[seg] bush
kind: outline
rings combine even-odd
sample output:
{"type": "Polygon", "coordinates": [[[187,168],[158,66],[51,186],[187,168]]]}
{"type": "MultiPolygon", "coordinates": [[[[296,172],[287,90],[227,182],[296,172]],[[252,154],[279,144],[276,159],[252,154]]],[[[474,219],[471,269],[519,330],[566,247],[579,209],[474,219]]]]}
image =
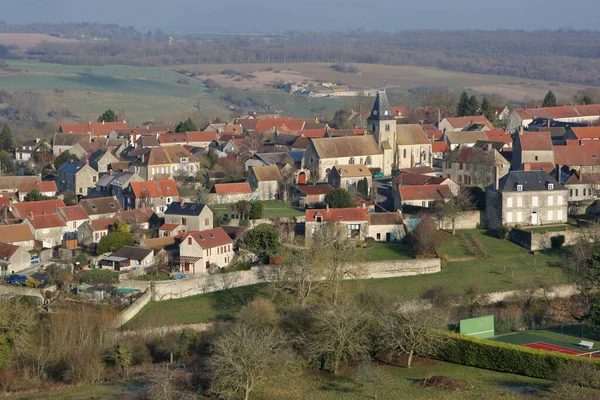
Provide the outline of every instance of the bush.
{"type": "Polygon", "coordinates": [[[253,203],[252,203],[249,214],[249,219],[256,220],[254,219],[259,219],[263,218],[264,210],[264,203],[261,201],[257,201],[253,203]]]}
{"type": "Polygon", "coordinates": [[[257,255],[262,254],[272,254],[276,252],[279,244],[279,234],[276,228],[268,224],[260,224],[249,232],[245,237],[244,242],[250,251],[257,255]]]}
{"type": "Polygon", "coordinates": [[[517,224],[513,227],[516,229],[521,229],[522,227],[522,225],[521,224],[517,224]]]}
{"type": "Polygon", "coordinates": [[[458,364],[497,371],[510,373],[544,379],[553,379],[558,368],[566,364],[593,363],[600,368],[600,359],[592,359],[528,348],[521,346],[471,337],[453,333],[440,332],[440,334],[448,336],[448,340],[443,343],[438,352],[437,359],[458,364]]]}
{"type": "Polygon", "coordinates": [[[366,237],[364,241],[366,247],[373,247],[371,246],[375,245],[376,241],[373,237],[366,237]]]}
{"type": "Polygon", "coordinates": [[[496,230],[496,234],[498,238],[503,240],[507,238],[509,232],[509,228],[504,225],[500,225],[496,230]]]}
{"type": "Polygon", "coordinates": [[[562,247],[565,242],[565,237],[564,235],[561,235],[557,236],[551,237],[551,244],[552,248],[556,249],[562,247]]]}
{"type": "Polygon", "coordinates": [[[135,246],[135,239],[130,233],[126,232],[111,232],[100,239],[96,251],[98,255],[108,252],[113,252],[119,249],[124,246],[135,246]]]}

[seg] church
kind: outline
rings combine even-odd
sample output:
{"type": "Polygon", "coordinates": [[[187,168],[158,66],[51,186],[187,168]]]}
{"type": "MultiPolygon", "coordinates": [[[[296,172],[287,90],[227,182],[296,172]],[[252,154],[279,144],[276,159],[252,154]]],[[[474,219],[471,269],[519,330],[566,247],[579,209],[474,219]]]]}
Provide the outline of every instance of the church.
{"type": "Polygon", "coordinates": [[[414,167],[420,165],[431,165],[432,159],[432,146],[422,127],[417,124],[405,124],[397,125],[394,117],[385,91],[378,91],[373,107],[367,121],[368,134],[361,136],[348,136],[332,138],[315,138],[310,140],[303,157],[302,167],[309,171],[314,181],[321,181],[326,180],[329,173],[333,168],[340,168],[344,165],[363,164],[369,168],[381,171],[386,176],[391,176],[393,170],[414,167]]]}

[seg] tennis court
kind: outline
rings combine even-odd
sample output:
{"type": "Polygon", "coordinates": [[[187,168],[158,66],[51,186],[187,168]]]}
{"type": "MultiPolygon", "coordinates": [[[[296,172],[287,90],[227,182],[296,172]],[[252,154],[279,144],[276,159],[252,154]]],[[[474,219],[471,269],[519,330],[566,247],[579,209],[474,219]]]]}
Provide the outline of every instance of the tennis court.
{"type": "Polygon", "coordinates": [[[533,333],[537,331],[529,331],[527,332],[519,332],[497,336],[490,339],[497,341],[519,345],[526,347],[553,352],[596,358],[600,358],[600,343],[592,349],[588,349],[577,345],[581,339],[576,337],[565,335],[553,334],[549,336],[543,332],[539,334],[533,333]]]}

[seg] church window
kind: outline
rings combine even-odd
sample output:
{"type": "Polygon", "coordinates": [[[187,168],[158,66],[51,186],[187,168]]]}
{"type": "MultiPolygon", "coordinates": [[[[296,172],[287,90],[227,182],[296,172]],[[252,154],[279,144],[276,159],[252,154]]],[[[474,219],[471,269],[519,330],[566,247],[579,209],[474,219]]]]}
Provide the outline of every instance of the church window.
{"type": "Polygon", "coordinates": [[[374,124],[370,127],[372,127],[372,131],[375,132],[376,130],[376,128],[374,124]]]}
{"type": "Polygon", "coordinates": [[[367,165],[371,165],[372,163],[372,161],[371,156],[367,156],[366,159],[365,164],[367,165]]]}
{"type": "Polygon", "coordinates": [[[359,163],[359,164],[363,164],[363,159],[361,156],[359,163]]]}
{"type": "Polygon", "coordinates": [[[355,158],[353,157],[352,156],[349,160],[349,164],[355,164],[355,158]]]}
{"type": "Polygon", "coordinates": [[[390,125],[388,124],[385,125],[385,130],[388,131],[390,131],[390,125]]]}

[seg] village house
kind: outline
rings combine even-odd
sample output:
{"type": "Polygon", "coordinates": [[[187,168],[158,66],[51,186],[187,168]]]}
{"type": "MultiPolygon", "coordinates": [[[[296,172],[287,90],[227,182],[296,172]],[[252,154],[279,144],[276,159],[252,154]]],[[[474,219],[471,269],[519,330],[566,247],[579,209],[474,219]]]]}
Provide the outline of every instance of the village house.
{"type": "Polygon", "coordinates": [[[105,149],[101,149],[94,152],[88,158],[89,165],[99,173],[105,173],[109,170],[112,163],[120,161],[111,152],[105,149]]]}
{"type": "Polygon", "coordinates": [[[85,222],[88,221],[89,217],[82,206],[77,205],[75,206],[71,206],[61,207],[57,208],[57,213],[62,219],[66,225],[66,232],[77,232],[78,228],[85,222]]]}
{"type": "MultiPolygon", "coordinates": [[[[187,144],[194,147],[208,147],[213,141],[218,140],[219,136],[218,132],[202,131],[196,131],[192,132],[185,132],[187,144]]],[[[240,132],[241,132],[241,128],[238,128],[240,132]]]]}
{"type": "Polygon", "coordinates": [[[367,209],[363,207],[355,208],[331,208],[327,207],[326,209],[313,209],[305,211],[305,229],[307,241],[309,240],[320,230],[327,224],[335,223],[340,224],[342,229],[347,233],[347,237],[351,239],[364,240],[368,235],[368,231],[369,213],[367,209]]]}
{"type": "Polygon", "coordinates": [[[199,231],[188,231],[183,238],[180,245],[180,256],[174,260],[179,265],[181,273],[202,274],[208,274],[208,270],[213,266],[220,268],[227,267],[231,262],[235,255],[233,247],[233,241],[221,227],[212,229],[199,231]]]}
{"type": "Polygon", "coordinates": [[[460,131],[458,132],[448,132],[444,133],[443,139],[449,145],[450,150],[454,150],[458,147],[471,147],[475,145],[478,141],[487,141],[488,139],[486,133],[483,131],[472,131],[464,132],[460,131]]]}
{"type": "Polygon", "coordinates": [[[451,117],[444,118],[439,124],[438,129],[445,133],[464,131],[485,131],[494,130],[493,126],[482,114],[477,116],[451,117]]]}
{"type": "Polygon", "coordinates": [[[48,197],[53,197],[57,195],[58,189],[55,181],[22,181],[18,183],[18,191],[19,201],[23,202],[25,198],[28,193],[35,189],[42,195],[48,197]]]}
{"type": "Polygon", "coordinates": [[[182,198],[179,202],[172,202],[167,208],[164,213],[165,219],[165,224],[169,224],[178,225],[180,230],[186,231],[191,230],[195,230],[199,231],[213,228],[213,213],[207,205],[199,203],[184,202],[182,198]]]}
{"type": "Polygon", "coordinates": [[[67,206],[61,199],[51,199],[49,200],[45,200],[28,202],[14,203],[10,206],[10,213],[17,219],[24,219],[31,216],[38,216],[54,214],[58,208],[67,206]]]}
{"type": "Polygon", "coordinates": [[[61,165],[58,170],[58,186],[60,191],[63,192],[68,190],[73,192],[79,196],[86,196],[89,190],[94,189],[98,178],[98,172],[85,163],[81,162],[74,162],[70,160],[61,165]]]}
{"type": "Polygon", "coordinates": [[[487,222],[490,228],[494,229],[500,225],[513,226],[517,224],[524,226],[554,224],[561,224],[567,221],[568,190],[553,177],[542,171],[512,171],[499,180],[497,186],[491,186],[486,191],[486,208],[487,222]]]}
{"type": "Polygon", "coordinates": [[[55,133],[52,143],[52,148],[54,156],[56,157],[63,153],[72,149],[74,145],[80,142],[91,142],[91,135],[87,133],[80,134],[70,133],[55,133]]]}
{"type": "Polygon", "coordinates": [[[116,217],[117,213],[122,210],[122,208],[118,201],[113,197],[103,197],[101,198],[84,199],[79,202],[79,206],[81,206],[85,211],[87,213],[90,220],[95,220],[116,217]]]}
{"type": "Polygon", "coordinates": [[[549,132],[525,132],[516,135],[513,145],[513,149],[512,168],[516,170],[524,169],[523,165],[529,163],[554,163],[554,149],[549,132]]]}
{"type": "Polygon", "coordinates": [[[165,223],[160,226],[159,231],[159,238],[172,237],[185,233],[186,231],[182,225],[177,223],[165,223]]]}
{"type": "Polygon", "coordinates": [[[260,200],[273,200],[279,197],[279,184],[283,179],[278,167],[273,165],[274,166],[263,166],[251,167],[247,181],[249,184],[252,191],[255,192],[260,200]]]}
{"type": "Polygon", "coordinates": [[[506,106],[494,106],[493,108],[495,113],[496,119],[500,121],[504,121],[508,119],[510,115],[510,111],[508,107],[506,106]]]}
{"type": "Polygon", "coordinates": [[[576,171],[581,171],[591,173],[596,173],[600,172],[600,141],[592,140],[584,141],[578,145],[554,146],[553,151],[554,157],[553,164],[558,167],[559,170],[563,170],[567,167],[576,171]]]}
{"type": "Polygon", "coordinates": [[[339,165],[332,169],[328,175],[328,184],[335,188],[342,188],[347,189],[350,187],[357,187],[359,181],[366,179],[368,188],[367,193],[372,186],[372,175],[369,169],[363,165],[356,164],[354,165],[339,165]]]}
{"type": "Polygon", "coordinates": [[[127,129],[128,127],[125,122],[103,122],[94,123],[90,122],[89,123],[73,124],[61,124],[59,127],[59,133],[67,133],[71,134],[86,133],[90,134],[94,136],[108,136],[113,130],[120,129],[127,129]]]}
{"type": "Polygon", "coordinates": [[[179,202],[179,193],[175,182],[171,179],[165,179],[163,180],[131,182],[124,193],[125,209],[129,210],[134,208],[147,209],[152,209],[159,217],[163,216],[164,212],[171,203],[175,202],[179,202]]]}
{"type": "Polygon", "coordinates": [[[245,168],[247,172],[251,167],[264,166],[281,166],[294,164],[294,160],[290,157],[289,152],[275,152],[271,153],[257,153],[255,154],[245,162],[245,168]]]}
{"type": "MultiPolygon", "coordinates": [[[[0,194],[10,194],[17,193],[18,189],[20,183],[27,182],[34,182],[36,183],[41,181],[40,176],[0,176],[0,194]]],[[[13,197],[11,196],[3,196],[6,197],[13,197]]]]}
{"type": "Polygon", "coordinates": [[[600,172],[592,173],[577,171],[571,171],[570,175],[563,184],[568,191],[568,202],[589,202],[598,199],[600,192],[600,172]]]}
{"type": "Polygon", "coordinates": [[[100,265],[102,269],[109,269],[115,271],[120,271],[122,272],[136,269],[149,267],[153,264],[154,256],[153,248],[136,246],[124,246],[119,249],[108,256],[104,256],[100,261],[100,265]]]}
{"type": "Polygon", "coordinates": [[[0,243],[0,272],[2,276],[6,276],[10,274],[17,274],[24,270],[28,269],[31,265],[31,255],[27,250],[22,247],[5,243],[0,243]]]}
{"type": "Polygon", "coordinates": [[[299,207],[308,207],[323,203],[325,198],[326,194],[334,188],[328,184],[324,184],[322,185],[300,185],[296,186],[293,195],[293,202],[297,203],[299,207]]]}
{"type": "Polygon", "coordinates": [[[514,133],[527,126],[532,123],[535,119],[542,118],[550,119],[562,122],[579,123],[594,123],[600,119],[600,104],[591,104],[589,105],[575,105],[541,108],[527,108],[515,109],[510,115],[507,126],[507,133],[514,133]]]}
{"type": "Polygon", "coordinates": [[[396,130],[398,151],[396,153],[397,160],[393,163],[396,168],[411,168],[417,165],[431,165],[432,161],[432,145],[422,127],[417,124],[406,124],[404,125],[397,125],[396,130]]]}
{"type": "Polygon", "coordinates": [[[398,191],[393,192],[394,196],[398,196],[393,201],[399,206],[395,208],[400,209],[406,205],[426,208],[430,208],[434,207],[436,202],[444,201],[445,202],[449,201],[454,195],[449,185],[439,184],[434,184],[430,185],[422,185],[398,186],[398,191]]]}
{"type": "Polygon", "coordinates": [[[390,108],[392,112],[392,115],[397,119],[404,119],[408,116],[408,111],[406,107],[404,106],[391,106],[390,108]]]}
{"type": "Polygon", "coordinates": [[[27,141],[25,142],[15,150],[15,157],[17,162],[22,163],[26,163],[33,160],[33,155],[37,150],[40,147],[41,143],[40,139],[36,138],[37,139],[27,141]]]}
{"type": "Polygon", "coordinates": [[[404,186],[417,186],[444,185],[448,186],[452,194],[455,196],[460,192],[460,185],[448,178],[441,177],[421,174],[410,172],[402,172],[392,180],[392,194],[394,201],[394,209],[398,210],[402,208],[399,191],[399,187],[404,186]]]}
{"type": "Polygon", "coordinates": [[[35,240],[33,231],[30,224],[24,223],[0,226],[0,243],[4,243],[22,247],[26,250],[32,250],[35,246],[35,240]]]}
{"type": "Polygon", "coordinates": [[[31,216],[24,221],[30,225],[34,233],[34,237],[36,241],[41,247],[48,248],[53,248],[60,245],[62,242],[63,236],[66,231],[66,224],[58,214],[52,214],[46,215],[31,216]]]}
{"type": "Polygon", "coordinates": [[[596,126],[591,127],[570,127],[566,128],[565,133],[565,140],[566,144],[572,144],[579,145],[586,141],[596,140],[600,140],[600,127],[596,126]]]}
{"type": "Polygon", "coordinates": [[[103,218],[87,221],[78,227],[77,234],[79,246],[89,246],[93,244],[97,244],[101,238],[107,235],[114,224],[118,219],[116,216],[111,218],[103,218]]]}
{"type": "Polygon", "coordinates": [[[377,213],[369,213],[368,237],[370,237],[378,241],[390,242],[399,241],[406,235],[406,231],[402,217],[400,212],[379,212],[377,213]]]}
{"type": "Polygon", "coordinates": [[[200,167],[199,160],[194,156],[185,148],[179,144],[171,146],[151,148],[139,156],[137,160],[132,163],[130,167],[130,171],[134,172],[147,181],[158,179],[171,179],[175,176],[181,175],[186,176],[194,175],[198,172],[200,167]]]}
{"type": "Polygon", "coordinates": [[[512,145],[513,141],[511,136],[503,130],[492,130],[490,131],[485,131],[486,136],[488,141],[495,142],[499,142],[503,143],[502,151],[512,151],[512,145]]]}
{"type": "MultiPolygon", "coordinates": [[[[499,179],[510,171],[510,164],[493,146],[493,144],[488,142],[481,147],[461,147],[452,152],[447,154],[446,160],[443,164],[443,175],[455,182],[469,186],[480,186],[485,187],[492,183],[495,179],[499,179]]],[[[500,143],[498,147],[503,146],[500,143]]]]}
{"type": "Polygon", "coordinates": [[[229,183],[215,184],[208,196],[210,204],[228,204],[235,203],[241,200],[249,201],[257,198],[258,196],[252,191],[248,182],[239,182],[237,183],[229,183]]]}
{"type": "Polygon", "coordinates": [[[102,192],[107,196],[115,196],[121,205],[121,207],[125,205],[124,193],[130,182],[139,182],[144,180],[140,176],[132,172],[125,170],[125,171],[114,173],[110,171],[99,178],[96,186],[96,190],[102,192]]]}

